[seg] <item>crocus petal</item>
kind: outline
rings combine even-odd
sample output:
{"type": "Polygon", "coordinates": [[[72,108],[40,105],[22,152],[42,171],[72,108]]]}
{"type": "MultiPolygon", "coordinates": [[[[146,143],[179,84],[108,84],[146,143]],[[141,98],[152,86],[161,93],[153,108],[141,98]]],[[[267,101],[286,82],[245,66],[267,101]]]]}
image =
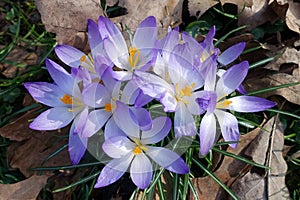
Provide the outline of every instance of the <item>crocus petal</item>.
{"type": "Polygon", "coordinates": [[[137,155],[136,155],[133,160],[130,169],[130,173],[132,180],[136,186],[137,186],[141,189],[144,189],[149,186],[150,183],[152,179],[152,165],[149,159],[142,153],[137,155]]]}
{"type": "Polygon", "coordinates": [[[147,104],[153,100],[153,98],[148,95],[146,95],[142,92],[143,91],[139,89],[139,92],[135,100],[134,105],[136,107],[142,107],[147,104]]]}
{"type": "Polygon", "coordinates": [[[97,83],[91,83],[90,85],[85,88],[84,89],[82,93],[83,101],[85,104],[91,107],[96,108],[104,106],[106,103],[110,103],[111,99],[110,93],[108,92],[106,87],[101,84],[97,83]]]}
{"type": "Polygon", "coordinates": [[[235,97],[228,99],[232,103],[226,108],[232,110],[239,112],[257,112],[262,111],[273,107],[277,104],[276,103],[263,98],[256,97],[252,96],[239,96],[235,97]]]}
{"type": "Polygon", "coordinates": [[[88,107],[87,107],[81,111],[80,114],[79,113],[76,117],[76,121],[75,125],[74,134],[80,134],[80,136],[86,124],[87,119],[89,111],[88,112],[88,107]]]}
{"type": "Polygon", "coordinates": [[[123,174],[125,173],[129,166],[132,160],[133,156],[133,154],[129,154],[119,159],[114,159],[112,160],[108,163],[106,165],[102,170],[97,180],[97,182],[94,187],[97,188],[106,186],[111,184],[115,182],[119,179],[120,179],[123,174]]]}
{"type": "Polygon", "coordinates": [[[60,106],[64,106],[65,104],[58,98],[62,98],[64,95],[65,94],[57,85],[45,82],[32,82],[30,83],[24,83],[25,88],[26,88],[32,97],[37,101],[48,106],[55,107],[60,106]]]}
{"type": "Polygon", "coordinates": [[[78,94],[80,90],[79,90],[78,86],[75,81],[73,77],[63,68],[59,65],[49,59],[46,59],[45,63],[48,71],[55,83],[67,94],[69,94],[73,96],[78,94]]]}
{"type": "Polygon", "coordinates": [[[175,30],[170,31],[167,35],[166,38],[166,39],[162,48],[162,52],[163,58],[166,62],[167,63],[168,63],[170,54],[173,50],[176,45],[179,44],[180,39],[179,36],[179,32],[175,30]]]}
{"type": "Polygon", "coordinates": [[[115,121],[121,130],[123,131],[129,136],[133,138],[139,138],[139,135],[140,129],[136,122],[132,119],[133,114],[129,107],[122,102],[120,101],[116,101],[116,108],[115,112],[113,116],[114,116],[115,121]]]}
{"type": "Polygon", "coordinates": [[[143,131],[142,134],[141,139],[141,143],[146,144],[154,144],[160,141],[167,136],[171,128],[172,123],[170,119],[170,118],[162,116],[154,119],[152,125],[153,123],[152,129],[148,131],[143,131]]]}
{"type": "Polygon", "coordinates": [[[193,116],[192,115],[188,110],[185,104],[179,101],[177,109],[175,112],[174,121],[174,125],[175,137],[188,136],[193,136],[197,134],[197,131],[193,116]]]}
{"type": "Polygon", "coordinates": [[[245,42],[241,42],[239,43],[234,45],[224,51],[218,58],[218,62],[223,65],[227,65],[234,61],[240,55],[244,49],[246,44],[245,42]]]}
{"type": "Polygon", "coordinates": [[[240,86],[242,82],[245,78],[248,72],[249,67],[249,63],[247,61],[243,61],[243,62],[233,66],[226,71],[220,78],[218,82],[217,81],[216,92],[218,97],[222,97],[227,95],[231,93],[235,90],[240,86]]]}
{"type": "Polygon", "coordinates": [[[139,49],[148,49],[152,48],[156,39],[157,33],[156,20],[154,16],[149,16],[141,22],[137,28],[133,38],[132,45],[133,47],[137,47],[139,49]],[[146,40],[144,39],[147,38],[146,40]]]}
{"type": "Polygon", "coordinates": [[[131,117],[140,128],[140,129],[144,131],[149,130],[152,128],[152,119],[150,113],[146,110],[148,109],[142,108],[136,108],[132,107],[130,108],[132,115],[132,117],[131,117]]]}
{"type": "MultiPolygon", "coordinates": [[[[240,134],[239,135],[238,122],[235,116],[227,112],[219,110],[215,110],[215,113],[216,115],[221,128],[222,135],[225,141],[234,141],[238,142],[240,134]]],[[[237,143],[228,144],[233,148],[237,147],[237,143]]]]}
{"type": "Polygon", "coordinates": [[[71,68],[71,76],[75,78],[78,83],[82,81],[83,83],[83,87],[84,87],[91,83],[92,81],[92,74],[90,74],[88,70],[86,68],[79,66],[81,67],[75,68],[71,68]]]}
{"type": "Polygon", "coordinates": [[[111,117],[107,122],[105,126],[104,134],[105,140],[106,140],[111,137],[122,136],[127,136],[118,126],[115,121],[113,117],[111,117]]]}
{"type": "Polygon", "coordinates": [[[168,83],[166,81],[155,75],[150,73],[136,70],[133,76],[133,79],[136,84],[144,93],[145,94],[150,96],[154,98],[161,98],[167,90],[169,93],[175,89],[168,83]]]}
{"type": "Polygon", "coordinates": [[[242,83],[236,90],[241,94],[246,95],[247,93],[247,92],[243,86],[242,83]]]}
{"type": "Polygon", "coordinates": [[[90,137],[102,128],[112,114],[103,109],[99,109],[101,110],[95,110],[90,112],[85,123],[86,123],[84,128],[82,132],[83,137],[90,137]]]}
{"type": "MultiPolygon", "coordinates": [[[[75,126],[76,123],[74,121],[73,123],[70,130],[69,136],[68,149],[70,157],[71,160],[73,165],[77,165],[80,161],[81,159],[84,155],[86,150],[87,144],[87,138],[83,138],[82,139],[81,134],[77,134],[74,132],[75,126]]],[[[78,120],[75,121],[78,122],[78,120]]]]}
{"type": "Polygon", "coordinates": [[[139,93],[139,89],[136,84],[132,81],[129,81],[125,86],[122,92],[121,101],[127,104],[132,104],[134,103],[136,98],[139,93]]]}
{"type": "Polygon", "coordinates": [[[212,147],[215,141],[216,131],[216,121],[215,117],[213,113],[209,114],[205,114],[202,119],[200,126],[200,151],[202,155],[206,155],[212,147]]]}
{"type": "Polygon", "coordinates": [[[94,56],[92,57],[96,57],[96,55],[104,53],[102,39],[97,25],[92,19],[88,19],[87,28],[88,26],[88,33],[89,43],[92,55],[94,56]]]}
{"type": "Polygon", "coordinates": [[[70,112],[69,113],[69,108],[63,107],[56,107],[47,110],[42,113],[36,118],[34,120],[30,125],[30,128],[36,130],[55,130],[64,127],[70,123],[73,119],[74,117],[74,113],[70,112]]]}
{"type": "MultiPolygon", "coordinates": [[[[100,34],[103,40],[105,39],[103,38],[109,38],[112,42],[113,44],[116,48],[116,52],[123,53],[128,52],[126,43],[124,38],[122,34],[115,24],[108,19],[102,16],[100,16],[98,20],[98,26],[100,34]]],[[[110,55],[107,51],[107,55],[110,56],[110,55]]]]}
{"type": "Polygon", "coordinates": [[[204,90],[209,91],[214,91],[215,89],[216,78],[217,68],[216,55],[212,54],[214,55],[209,56],[203,63],[200,69],[201,73],[205,79],[204,90]]]}
{"type": "Polygon", "coordinates": [[[132,142],[125,136],[117,136],[115,137],[111,137],[106,139],[102,147],[104,152],[109,156],[113,158],[121,158],[128,154],[132,152],[136,145],[132,142]]]}
{"type": "Polygon", "coordinates": [[[59,58],[61,60],[66,64],[71,67],[78,68],[80,65],[80,58],[84,55],[86,55],[83,52],[71,46],[62,44],[64,45],[57,45],[55,48],[55,52],[56,54],[59,58]]]}
{"type": "Polygon", "coordinates": [[[160,147],[153,147],[147,146],[148,150],[147,149],[146,153],[151,159],[164,168],[172,172],[180,174],[185,174],[189,172],[189,168],[188,167],[182,158],[174,152],[168,149],[160,147]]]}

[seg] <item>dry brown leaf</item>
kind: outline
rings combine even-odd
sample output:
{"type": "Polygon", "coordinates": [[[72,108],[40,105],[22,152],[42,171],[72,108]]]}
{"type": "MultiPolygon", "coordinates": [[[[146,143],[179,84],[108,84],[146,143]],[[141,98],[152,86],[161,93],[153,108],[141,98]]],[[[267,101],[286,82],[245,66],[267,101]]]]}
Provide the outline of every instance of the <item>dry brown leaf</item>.
{"type": "Polygon", "coordinates": [[[298,33],[300,33],[300,11],[299,13],[300,7],[300,2],[298,1],[299,2],[292,0],[278,0],[278,2],[282,4],[287,3],[289,4],[289,9],[287,10],[286,19],[287,27],[288,25],[289,29],[298,33]]]}
{"type": "Polygon", "coordinates": [[[40,0],[36,1],[37,7],[41,15],[41,18],[48,32],[56,33],[56,39],[59,43],[63,43],[71,45],[82,49],[86,48],[87,44],[87,38],[85,33],[87,28],[87,19],[90,18],[96,20],[98,19],[99,15],[103,15],[103,12],[99,4],[100,1],[94,0],[83,0],[79,1],[71,0],[66,0],[62,1],[58,0],[40,0]]]}
{"type": "MultiPolygon", "coordinates": [[[[8,55],[5,59],[7,61],[13,62],[14,63],[18,63],[18,65],[24,65],[24,66],[37,64],[38,60],[38,56],[35,53],[26,51],[24,48],[19,47],[15,47],[8,55]]],[[[8,78],[13,78],[16,74],[18,69],[19,70],[25,70],[25,66],[24,68],[21,68],[17,66],[5,63],[0,63],[0,70],[3,75],[8,78]]]]}
{"type": "MultiPolygon", "coordinates": [[[[247,91],[254,91],[258,90],[272,87],[277,86],[284,84],[293,83],[299,82],[299,76],[295,76],[297,75],[299,69],[297,69],[295,75],[291,75],[284,73],[268,74],[264,76],[258,76],[254,78],[250,78],[246,80],[244,85],[247,91]]],[[[292,86],[285,88],[279,89],[268,92],[265,92],[258,95],[265,98],[274,95],[279,95],[283,97],[290,102],[300,105],[300,84],[292,86]]]]}
{"type": "Polygon", "coordinates": [[[35,175],[23,181],[17,182],[19,183],[4,185],[6,184],[0,184],[0,200],[22,200],[20,199],[29,200],[35,200],[37,197],[40,191],[47,181],[48,177],[49,176],[44,175],[40,176],[35,175]]]}
{"type": "MultiPolygon", "coordinates": [[[[222,190],[219,184],[210,177],[206,176],[207,177],[193,179],[192,181],[195,187],[199,197],[202,200],[209,200],[222,199],[226,193],[226,192],[222,190]]],[[[231,178],[234,179],[241,173],[242,173],[247,164],[230,157],[225,156],[221,165],[214,173],[223,183],[229,182],[231,178]]],[[[238,146],[236,149],[230,148],[227,151],[234,154],[243,156],[243,152],[249,145],[253,140],[255,138],[260,134],[260,128],[257,128],[252,131],[244,135],[240,135],[240,141],[238,146]]],[[[193,193],[190,193],[190,198],[194,199],[193,193]]]]}
{"type": "Polygon", "coordinates": [[[242,9],[244,6],[248,6],[248,7],[253,5],[253,0],[200,0],[202,1],[196,0],[189,0],[188,3],[188,9],[191,16],[195,16],[198,18],[202,15],[209,9],[215,5],[221,2],[222,5],[226,4],[224,3],[229,3],[237,5],[238,7],[242,9]]]}
{"type": "MultiPolygon", "coordinates": [[[[263,0],[253,0],[253,5],[250,7],[246,7],[243,11],[239,16],[238,20],[238,24],[239,26],[244,25],[248,25],[248,27],[244,30],[247,31],[251,30],[254,28],[265,23],[266,22],[274,22],[280,18],[284,19],[288,8],[288,4],[278,4],[277,0],[272,1],[268,0],[267,1],[263,0]]],[[[243,7],[238,7],[239,11],[242,11],[243,7]]]]}
{"type": "MultiPolygon", "coordinates": [[[[6,125],[0,129],[0,135],[15,141],[19,141],[11,144],[8,148],[8,157],[9,163],[12,168],[19,168],[22,173],[27,177],[31,176],[33,172],[31,168],[40,166],[45,158],[58,149],[67,143],[67,138],[63,139],[59,139],[58,136],[64,135],[68,135],[68,128],[65,128],[60,131],[43,132],[31,130],[29,127],[29,122],[27,121],[35,117],[34,111],[30,111],[24,115],[16,120],[6,125]]],[[[44,165],[51,166],[66,165],[71,164],[67,150],[67,148],[54,157],[47,161],[44,165]]]]}
{"type": "Polygon", "coordinates": [[[245,155],[249,156],[256,162],[270,167],[270,170],[267,170],[266,173],[259,173],[259,171],[255,170],[248,171],[248,173],[236,180],[231,187],[231,190],[235,193],[238,198],[242,200],[259,199],[268,199],[272,200],[283,199],[290,199],[288,190],[285,184],[285,175],[287,171],[287,165],[282,155],[284,140],[283,126],[282,123],[278,122],[276,117],[274,117],[268,121],[264,127],[265,130],[262,130],[260,135],[252,142],[245,152],[245,155]]]}

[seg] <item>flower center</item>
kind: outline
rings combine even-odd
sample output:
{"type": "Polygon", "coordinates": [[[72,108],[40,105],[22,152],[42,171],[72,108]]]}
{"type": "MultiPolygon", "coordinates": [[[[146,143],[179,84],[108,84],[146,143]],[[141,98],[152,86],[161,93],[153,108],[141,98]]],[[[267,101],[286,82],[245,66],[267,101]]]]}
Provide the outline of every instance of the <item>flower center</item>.
{"type": "Polygon", "coordinates": [[[141,140],[139,140],[136,138],[134,138],[133,141],[135,142],[136,146],[133,150],[134,155],[137,155],[143,153],[143,151],[147,151],[149,149],[143,145],[140,141],[141,140]]]}
{"type": "Polygon", "coordinates": [[[112,111],[114,107],[111,103],[106,103],[104,109],[108,112],[112,112],[112,111]]]}
{"type": "Polygon", "coordinates": [[[132,69],[133,68],[136,66],[136,65],[139,59],[140,55],[140,50],[139,50],[135,47],[129,47],[129,63],[132,69]]]}
{"type": "Polygon", "coordinates": [[[179,89],[179,85],[177,82],[175,85],[176,97],[177,101],[181,101],[186,104],[188,104],[188,102],[182,98],[186,96],[190,97],[192,95],[192,91],[196,84],[194,83],[193,83],[189,86],[187,86],[181,89],[179,89]]]}
{"type": "Polygon", "coordinates": [[[223,109],[227,108],[232,102],[233,101],[228,100],[224,99],[226,100],[221,101],[216,104],[216,108],[223,109]]]}
{"type": "Polygon", "coordinates": [[[90,55],[86,56],[88,55],[83,55],[80,59],[80,65],[85,68],[90,72],[95,72],[94,66],[94,62],[93,58],[90,55]]]}
{"type": "Polygon", "coordinates": [[[69,94],[65,94],[62,98],[59,99],[65,104],[72,104],[73,103],[72,98],[69,94]]]}
{"type": "Polygon", "coordinates": [[[74,109],[70,109],[67,111],[72,112],[73,112],[81,108],[83,105],[80,99],[79,99],[75,97],[70,96],[69,94],[65,94],[62,98],[59,98],[61,102],[62,101],[64,104],[69,105],[76,106],[76,108],[74,109]]]}

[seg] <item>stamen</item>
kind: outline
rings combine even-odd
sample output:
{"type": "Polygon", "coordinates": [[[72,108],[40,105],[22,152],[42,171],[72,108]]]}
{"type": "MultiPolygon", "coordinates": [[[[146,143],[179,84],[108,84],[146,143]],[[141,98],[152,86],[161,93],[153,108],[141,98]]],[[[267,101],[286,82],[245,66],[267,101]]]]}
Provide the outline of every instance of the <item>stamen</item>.
{"type": "Polygon", "coordinates": [[[174,97],[178,100],[176,101],[181,101],[186,104],[188,104],[190,103],[182,98],[185,96],[189,96],[189,98],[192,94],[192,90],[195,86],[197,84],[193,83],[189,86],[187,86],[183,88],[180,91],[179,88],[179,84],[177,83],[176,82],[175,87],[176,97],[174,97]]]}
{"type": "Polygon", "coordinates": [[[62,98],[58,98],[65,104],[72,104],[73,102],[72,98],[69,94],[65,94],[62,98]]]}
{"type": "Polygon", "coordinates": [[[112,104],[108,103],[107,104],[106,102],[105,107],[104,109],[108,112],[112,112],[112,104]]]}
{"type": "Polygon", "coordinates": [[[143,151],[147,151],[149,149],[147,147],[143,146],[144,145],[140,142],[141,141],[136,138],[133,139],[133,140],[137,146],[135,147],[133,151],[134,155],[136,155],[142,153],[143,151]]]}
{"type": "Polygon", "coordinates": [[[85,55],[83,55],[80,59],[80,65],[85,68],[89,71],[91,72],[95,72],[94,65],[94,61],[93,59],[89,54],[88,57],[85,55]]]}
{"type": "Polygon", "coordinates": [[[132,68],[135,67],[139,59],[140,55],[140,50],[139,50],[135,47],[129,47],[129,63],[132,68]]]}
{"type": "Polygon", "coordinates": [[[133,151],[134,155],[137,155],[142,153],[142,150],[138,147],[140,146],[136,146],[133,151]]]}
{"type": "Polygon", "coordinates": [[[233,102],[229,100],[225,100],[220,102],[219,101],[216,105],[216,108],[224,109],[228,107],[228,106],[233,102]]]}

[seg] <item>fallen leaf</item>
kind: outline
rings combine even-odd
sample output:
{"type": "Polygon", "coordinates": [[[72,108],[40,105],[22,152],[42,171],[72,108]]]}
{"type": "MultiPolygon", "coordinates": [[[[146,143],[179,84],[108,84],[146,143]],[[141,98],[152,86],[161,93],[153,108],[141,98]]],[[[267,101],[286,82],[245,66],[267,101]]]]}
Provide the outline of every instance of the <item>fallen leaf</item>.
{"type": "MultiPolygon", "coordinates": [[[[294,75],[292,75],[284,73],[271,73],[262,75],[247,79],[244,83],[246,90],[250,92],[258,90],[272,87],[282,85],[282,84],[295,83],[299,82],[299,78],[298,74],[300,69],[296,69],[294,75]]],[[[267,92],[261,93],[258,96],[266,98],[273,95],[279,95],[283,97],[290,102],[300,105],[300,84],[288,87],[267,92]]]]}
{"type": "Polygon", "coordinates": [[[23,181],[13,184],[0,184],[0,191],[1,197],[0,195],[0,200],[18,200],[22,199],[27,200],[35,200],[37,197],[40,191],[43,187],[47,181],[48,177],[49,176],[44,175],[40,176],[35,175],[23,181]]]}
{"type": "MultiPolygon", "coordinates": [[[[194,178],[192,181],[196,189],[198,195],[201,200],[207,200],[222,199],[221,197],[226,196],[226,192],[220,187],[220,185],[209,176],[201,178],[194,178]]],[[[243,172],[247,165],[246,163],[239,161],[231,157],[225,156],[220,166],[214,173],[222,182],[226,184],[231,179],[235,179],[239,174],[243,172]]],[[[240,141],[236,149],[231,148],[227,149],[227,151],[236,155],[244,156],[243,152],[246,150],[249,145],[261,132],[261,128],[257,128],[252,131],[244,135],[240,135],[240,141]]],[[[194,195],[190,192],[191,199],[194,199],[194,195]]]]}
{"type": "Polygon", "coordinates": [[[245,152],[245,156],[246,155],[250,156],[255,162],[265,165],[271,168],[264,173],[259,173],[255,167],[244,175],[236,180],[231,187],[231,189],[239,199],[243,200],[258,199],[268,199],[273,200],[282,199],[290,199],[288,190],[285,184],[285,175],[287,171],[287,165],[282,155],[284,140],[283,125],[278,121],[276,117],[274,117],[268,121],[264,127],[265,130],[262,130],[260,135],[252,142],[245,152]]]}
{"type": "Polygon", "coordinates": [[[298,33],[300,33],[300,11],[299,13],[300,7],[300,2],[298,1],[299,2],[292,0],[278,0],[278,3],[285,4],[283,3],[288,3],[289,5],[289,9],[287,10],[286,19],[287,27],[288,25],[289,29],[298,33]]]}
{"type": "Polygon", "coordinates": [[[261,0],[253,0],[253,5],[250,7],[239,7],[238,9],[241,13],[238,18],[238,24],[239,26],[244,25],[249,25],[243,30],[247,31],[251,30],[256,27],[265,23],[265,22],[269,22],[273,23],[279,19],[284,19],[288,8],[289,7],[288,3],[280,5],[276,0],[272,1],[268,0],[267,1],[261,0]]]}
{"type": "MultiPolygon", "coordinates": [[[[51,154],[67,143],[68,138],[61,139],[61,136],[68,135],[68,127],[57,131],[42,132],[33,130],[29,128],[29,120],[33,119],[36,115],[35,110],[31,110],[19,118],[1,128],[0,129],[0,135],[7,138],[18,142],[13,142],[8,148],[8,162],[12,168],[19,168],[22,173],[27,177],[29,177],[34,174],[31,168],[40,166],[44,160],[46,158],[51,154]]],[[[68,153],[67,148],[49,160],[44,165],[49,166],[70,165],[71,164],[68,153]]]]}
{"type": "Polygon", "coordinates": [[[90,19],[97,20],[99,15],[103,15],[103,11],[100,5],[100,1],[92,0],[80,0],[82,1],[67,0],[63,1],[57,0],[50,1],[46,0],[40,0],[35,2],[41,15],[42,22],[43,22],[47,31],[51,32],[56,34],[56,40],[60,43],[68,44],[77,48],[83,49],[87,48],[87,38],[86,34],[81,32],[86,32],[87,28],[87,19],[92,18],[90,19]]]}
{"type": "Polygon", "coordinates": [[[214,0],[204,0],[200,1],[194,0],[190,0],[188,3],[188,9],[191,16],[195,16],[198,18],[203,15],[206,11],[215,5],[219,3],[220,3],[223,5],[227,3],[235,4],[236,5],[240,8],[243,8],[244,6],[248,6],[248,7],[253,5],[253,0],[214,0]]]}

